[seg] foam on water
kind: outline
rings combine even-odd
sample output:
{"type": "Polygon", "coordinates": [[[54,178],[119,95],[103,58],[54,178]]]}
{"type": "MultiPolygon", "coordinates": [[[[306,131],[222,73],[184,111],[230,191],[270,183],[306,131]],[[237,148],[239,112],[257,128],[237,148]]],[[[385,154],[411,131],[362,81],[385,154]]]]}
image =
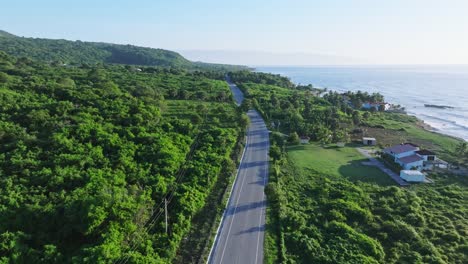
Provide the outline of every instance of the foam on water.
{"type": "Polygon", "coordinates": [[[305,84],[311,83],[315,86],[343,92],[360,90],[370,92],[379,92],[384,95],[388,102],[405,106],[409,114],[414,115],[423,120],[439,132],[458,137],[468,140],[468,66],[403,66],[399,67],[393,66],[371,66],[341,67],[332,66],[328,67],[257,67],[257,71],[279,74],[290,77],[293,82],[305,84]],[[425,107],[424,104],[429,104],[453,106],[455,109],[444,109],[425,107]]]}

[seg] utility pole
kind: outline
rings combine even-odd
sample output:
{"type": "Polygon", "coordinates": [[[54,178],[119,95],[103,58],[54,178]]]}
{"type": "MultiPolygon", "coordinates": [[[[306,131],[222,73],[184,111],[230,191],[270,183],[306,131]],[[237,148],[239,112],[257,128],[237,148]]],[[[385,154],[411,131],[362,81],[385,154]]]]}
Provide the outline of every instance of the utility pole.
{"type": "Polygon", "coordinates": [[[167,198],[164,198],[165,210],[165,229],[167,235],[168,233],[168,219],[167,204],[167,198]]]}

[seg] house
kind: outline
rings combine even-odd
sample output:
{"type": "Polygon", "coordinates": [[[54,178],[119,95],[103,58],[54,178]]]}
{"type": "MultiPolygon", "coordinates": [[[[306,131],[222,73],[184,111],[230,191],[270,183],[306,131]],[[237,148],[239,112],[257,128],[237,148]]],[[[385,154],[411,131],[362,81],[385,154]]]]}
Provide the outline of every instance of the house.
{"type": "Polygon", "coordinates": [[[389,103],[381,102],[366,102],[362,104],[362,108],[369,110],[374,109],[377,111],[379,111],[382,107],[384,111],[390,110],[391,106],[389,103]]]}
{"type": "Polygon", "coordinates": [[[395,163],[398,163],[405,170],[413,169],[422,170],[423,164],[424,159],[417,155],[415,152],[421,150],[416,145],[410,144],[405,143],[405,144],[398,145],[384,149],[383,152],[393,157],[395,163]]]}
{"type": "Polygon", "coordinates": [[[397,159],[396,160],[395,162],[401,165],[404,170],[410,170],[414,169],[418,170],[422,170],[424,165],[424,159],[418,155],[416,154],[412,154],[414,155],[406,156],[402,157],[397,159]]]}
{"type": "Polygon", "coordinates": [[[300,139],[300,143],[303,144],[308,144],[310,140],[310,137],[305,136],[301,136],[300,139]]]}
{"type": "Polygon", "coordinates": [[[402,158],[408,156],[415,155],[415,152],[421,150],[416,146],[412,144],[405,143],[405,144],[398,145],[384,149],[383,152],[390,155],[395,159],[395,163],[397,159],[402,158]]]}
{"type": "Polygon", "coordinates": [[[437,160],[436,154],[435,153],[428,150],[423,149],[423,150],[416,151],[416,154],[423,158],[423,165],[424,169],[433,169],[436,164],[438,165],[439,163],[437,160]]]}
{"type": "Polygon", "coordinates": [[[376,140],[375,138],[367,137],[363,137],[362,140],[363,144],[366,145],[372,146],[376,145],[376,140]]]}
{"type": "Polygon", "coordinates": [[[405,144],[398,145],[388,148],[384,149],[383,152],[393,157],[395,163],[401,165],[404,170],[414,169],[419,170],[428,169],[432,169],[433,165],[432,164],[436,159],[436,154],[428,150],[421,150],[418,145],[410,143],[403,143],[405,144]]]}
{"type": "Polygon", "coordinates": [[[426,179],[424,174],[419,171],[415,170],[403,170],[401,171],[400,172],[400,177],[404,180],[408,182],[424,182],[425,180],[426,179]]]}
{"type": "Polygon", "coordinates": [[[428,150],[423,149],[415,152],[425,160],[423,161],[435,161],[436,159],[436,155],[435,153],[428,150]]]}

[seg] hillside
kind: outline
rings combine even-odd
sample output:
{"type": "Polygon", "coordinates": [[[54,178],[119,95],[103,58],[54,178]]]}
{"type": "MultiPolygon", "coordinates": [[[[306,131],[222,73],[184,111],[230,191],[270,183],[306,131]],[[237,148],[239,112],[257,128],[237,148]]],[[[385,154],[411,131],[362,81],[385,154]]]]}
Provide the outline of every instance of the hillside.
{"type": "Polygon", "coordinates": [[[53,39],[31,38],[19,37],[7,32],[0,30],[0,50],[17,57],[25,57],[50,63],[55,63],[76,65],[87,64],[105,63],[126,64],[148,66],[174,67],[178,68],[195,69],[206,69],[233,70],[246,68],[242,66],[226,65],[192,62],[175,52],[167,50],[142,47],[131,45],[122,45],[106,43],[74,41],[59,39],[53,39]]]}

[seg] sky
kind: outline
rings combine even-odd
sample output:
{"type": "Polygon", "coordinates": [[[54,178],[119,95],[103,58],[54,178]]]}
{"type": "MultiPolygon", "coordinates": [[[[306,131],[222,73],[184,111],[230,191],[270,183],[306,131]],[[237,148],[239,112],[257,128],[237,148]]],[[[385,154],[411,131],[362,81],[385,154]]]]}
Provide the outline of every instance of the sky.
{"type": "Polygon", "coordinates": [[[217,62],[229,63],[235,56],[238,61],[250,59],[249,65],[255,62],[255,53],[278,55],[277,60],[283,60],[291,54],[288,64],[318,64],[314,56],[321,58],[329,56],[337,63],[392,64],[468,64],[468,0],[390,0],[386,1],[364,0],[240,0],[233,1],[213,0],[65,0],[14,0],[1,3],[0,28],[14,34],[29,37],[60,38],[74,40],[97,41],[136,45],[180,51],[195,58],[212,51],[210,60],[219,58],[217,62]],[[307,61],[299,63],[301,57],[307,58],[307,61]],[[221,55],[231,52],[230,56],[221,55]]]}

